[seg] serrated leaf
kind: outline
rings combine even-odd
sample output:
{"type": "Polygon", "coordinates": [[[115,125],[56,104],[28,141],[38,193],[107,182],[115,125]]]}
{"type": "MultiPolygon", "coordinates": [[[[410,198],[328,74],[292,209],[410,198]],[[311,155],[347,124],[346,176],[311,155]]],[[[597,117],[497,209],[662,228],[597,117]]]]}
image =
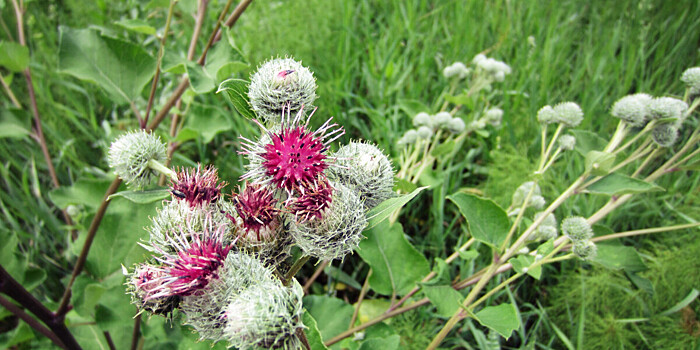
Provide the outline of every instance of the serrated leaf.
{"type": "Polygon", "coordinates": [[[505,338],[508,339],[514,330],[518,329],[520,323],[516,308],[511,304],[506,303],[496,306],[485,307],[475,314],[477,321],[484,326],[489,328],[495,331],[505,338]]]}
{"type": "Polygon", "coordinates": [[[170,190],[166,189],[155,189],[157,190],[136,191],[130,190],[117,192],[109,196],[109,201],[110,200],[116,197],[122,197],[134,203],[141,204],[145,204],[152,203],[157,201],[162,200],[170,196],[170,190]]]}
{"type": "Polygon", "coordinates": [[[124,28],[131,31],[151,35],[156,35],[156,29],[148,24],[148,23],[142,20],[138,19],[126,19],[115,22],[115,24],[124,28]]]}
{"type": "Polygon", "coordinates": [[[396,210],[401,208],[422,191],[429,187],[421,187],[408,194],[402,195],[388,199],[379,204],[367,213],[368,223],[366,230],[369,230],[385,220],[396,210]]]}
{"type": "Polygon", "coordinates": [[[436,306],[438,314],[443,317],[451,317],[460,307],[464,298],[461,294],[449,285],[444,285],[442,286],[423,286],[422,289],[426,296],[434,306],[436,306]]]}
{"type": "Polygon", "coordinates": [[[531,276],[538,280],[540,279],[541,275],[541,265],[534,268],[529,267],[535,262],[535,257],[528,255],[520,255],[510,259],[509,262],[518,273],[526,273],[531,276]]]}
{"type": "Polygon", "coordinates": [[[392,225],[385,221],[373,228],[364,232],[367,239],[361,241],[357,251],[361,258],[374,270],[369,280],[370,287],[378,293],[386,295],[396,294],[403,295],[410,291],[422,278],[430,272],[429,264],[425,257],[406,240],[401,224],[396,223],[392,225]]]}
{"type": "Polygon", "coordinates": [[[663,191],[663,188],[653,184],[621,174],[615,173],[611,173],[586,188],[589,193],[609,195],[615,195],[617,196],[630,193],[640,193],[654,191],[663,191]]]}
{"type": "Polygon", "coordinates": [[[458,209],[465,218],[470,232],[474,239],[498,249],[505,239],[510,228],[510,222],[506,213],[501,207],[491,200],[460,192],[446,197],[457,205],[458,209]]]}
{"type": "Polygon", "coordinates": [[[25,137],[31,133],[31,120],[26,111],[17,109],[0,109],[0,138],[21,138],[25,137]]]}
{"type": "Polygon", "coordinates": [[[29,51],[27,47],[13,42],[0,41],[0,66],[2,66],[13,72],[19,72],[28,67],[29,61],[29,51]]]}
{"type": "Polygon", "coordinates": [[[144,87],[152,79],[156,66],[156,60],[140,46],[122,40],[104,36],[91,29],[74,29],[63,26],[59,28],[59,71],[72,75],[79,79],[92,82],[100,86],[109,96],[112,101],[123,104],[133,101],[140,95],[144,87]]]}
{"type": "Polygon", "coordinates": [[[226,96],[240,115],[249,119],[256,119],[256,115],[251,108],[248,97],[248,82],[240,79],[229,79],[224,81],[220,84],[216,93],[224,92],[226,96]]]}

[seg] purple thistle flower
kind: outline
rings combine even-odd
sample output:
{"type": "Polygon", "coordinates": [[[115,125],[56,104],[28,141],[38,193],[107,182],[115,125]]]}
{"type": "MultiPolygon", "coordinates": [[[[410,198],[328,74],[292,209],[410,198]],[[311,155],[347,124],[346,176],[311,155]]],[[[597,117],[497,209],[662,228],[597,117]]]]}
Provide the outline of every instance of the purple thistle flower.
{"type": "Polygon", "coordinates": [[[331,124],[332,118],[328,119],[320,128],[315,131],[309,130],[308,122],[313,114],[313,111],[306,122],[302,124],[303,109],[292,119],[288,108],[285,115],[283,111],[282,123],[279,131],[274,132],[266,129],[261,123],[257,122],[267,135],[257,142],[241,137],[243,150],[238,153],[249,155],[251,160],[248,172],[242,176],[242,179],[249,179],[256,183],[266,185],[271,184],[290,193],[294,190],[313,184],[321,178],[324,170],[329,166],[327,154],[328,145],[344,133],[344,129],[336,124],[331,124]]]}
{"type": "Polygon", "coordinates": [[[223,187],[226,186],[226,182],[219,182],[217,169],[212,166],[202,167],[200,163],[196,168],[191,168],[187,169],[181,168],[176,174],[177,180],[173,180],[171,184],[171,191],[174,196],[186,201],[192,207],[208,204],[214,202],[219,199],[223,187]]]}
{"type": "Polygon", "coordinates": [[[298,197],[291,199],[291,203],[287,205],[287,209],[292,213],[299,222],[304,222],[315,218],[320,220],[329,207],[332,201],[332,197],[334,189],[328,181],[324,178],[317,182],[315,185],[307,187],[303,193],[298,197]]]}
{"type": "Polygon", "coordinates": [[[259,185],[251,184],[247,184],[244,190],[239,188],[239,194],[233,194],[233,199],[234,207],[239,217],[228,216],[238,227],[240,232],[239,236],[248,241],[258,241],[269,240],[270,236],[275,232],[280,223],[278,218],[280,211],[277,207],[277,201],[274,197],[274,193],[267,188],[259,185]]]}
{"type": "Polygon", "coordinates": [[[224,244],[225,234],[228,228],[224,225],[216,227],[205,223],[202,231],[196,232],[183,230],[170,238],[171,244],[175,249],[175,253],[169,253],[159,250],[162,256],[155,259],[163,264],[158,269],[161,275],[148,283],[153,283],[151,294],[143,300],[168,296],[185,296],[194,294],[208,285],[211,280],[218,278],[218,270],[223,264],[232,246],[224,244]]]}

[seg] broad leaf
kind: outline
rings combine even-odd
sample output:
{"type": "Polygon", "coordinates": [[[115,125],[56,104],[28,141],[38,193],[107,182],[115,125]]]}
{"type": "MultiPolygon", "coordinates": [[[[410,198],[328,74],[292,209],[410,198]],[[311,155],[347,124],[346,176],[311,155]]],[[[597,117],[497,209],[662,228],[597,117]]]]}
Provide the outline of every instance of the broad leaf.
{"type": "Polygon", "coordinates": [[[392,350],[399,349],[400,341],[400,335],[392,335],[386,338],[375,338],[369,339],[365,341],[360,345],[359,350],[392,350]]]}
{"type": "Polygon", "coordinates": [[[444,285],[442,286],[423,286],[422,290],[426,296],[434,306],[436,306],[438,314],[443,317],[450,317],[459,309],[464,297],[457,291],[449,285],[444,285]]]}
{"type": "Polygon", "coordinates": [[[110,200],[116,197],[122,197],[132,202],[139,204],[146,204],[155,202],[170,197],[170,190],[166,189],[155,189],[157,190],[136,191],[130,190],[118,192],[113,194],[109,196],[109,200],[110,200]]]}
{"type": "Polygon", "coordinates": [[[156,29],[148,24],[148,23],[142,20],[138,19],[126,19],[118,21],[114,23],[128,30],[135,32],[151,35],[156,35],[156,29]]]}
{"type": "Polygon", "coordinates": [[[389,222],[383,222],[372,229],[364,232],[367,238],[361,242],[357,251],[361,258],[373,269],[373,273],[369,280],[370,287],[378,293],[388,295],[392,294],[403,295],[410,291],[422,278],[430,272],[429,264],[425,257],[406,240],[401,224],[396,223],[390,226],[389,222]]]}
{"type": "Polygon", "coordinates": [[[328,340],[348,329],[348,324],[354,311],[353,307],[342,300],[337,298],[326,296],[313,295],[304,297],[303,301],[304,306],[316,321],[319,331],[323,340],[328,340]]]}
{"type": "Polygon", "coordinates": [[[64,209],[69,205],[84,205],[93,209],[97,209],[102,201],[104,194],[112,181],[109,179],[80,179],[68,187],[64,186],[60,187],[49,192],[49,197],[54,204],[59,208],[64,209]]]}
{"type": "Polygon", "coordinates": [[[218,82],[228,77],[232,74],[248,67],[248,63],[240,52],[235,46],[223,43],[214,46],[207,57],[207,61],[205,65],[201,66],[193,62],[187,62],[185,66],[191,85],[192,89],[198,94],[208,93],[216,88],[218,82]]]}
{"type": "Polygon", "coordinates": [[[590,193],[609,195],[615,195],[617,196],[630,193],[640,193],[654,191],[663,191],[663,188],[653,184],[621,174],[615,173],[611,173],[586,188],[590,193]]]}
{"type": "Polygon", "coordinates": [[[456,204],[459,210],[466,219],[469,231],[474,239],[489,245],[497,249],[504,241],[510,228],[510,222],[506,213],[501,207],[491,200],[460,192],[446,197],[456,204]]]}
{"type": "Polygon", "coordinates": [[[13,72],[19,72],[28,67],[29,61],[29,51],[27,47],[13,42],[0,41],[0,66],[4,67],[13,72]]]}
{"type": "Polygon", "coordinates": [[[302,316],[302,320],[303,324],[307,327],[305,334],[309,343],[311,350],[327,350],[328,348],[324,345],[323,340],[317,326],[317,322],[309,312],[305,310],[302,316]]]}
{"type": "Polygon", "coordinates": [[[513,331],[519,327],[520,322],[515,307],[511,304],[506,303],[496,306],[486,307],[478,312],[475,316],[478,322],[487,327],[495,331],[505,338],[508,339],[513,331]]]}
{"type": "Polygon", "coordinates": [[[615,155],[607,152],[593,151],[589,151],[585,156],[585,169],[594,175],[600,176],[604,176],[608,174],[615,163],[615,155]]]}
{"type": "Polygon", "coordinates": [[[604,139],[591,131],[572,129],[568,131],[573,134],[576,139],[575,150],[583,156],[585,157],[590,151],[601,150],[605,148],[608,142],[604,139]]]}
{"type": "Polygon", "coordinates": [[[618,242],[614,241],[596,242],[597,250],[597,254],[593,259],[593,261],[598,263],[609,269],[620,270],[622,269],[629,272],[639,272],[647,269],[647,267],[637,252],[633,247],[625,246],[618,242]]]}
{"type": "Polygon", "coordinates": [[[205,105],[197,103],[193,103],[190,108],[187,118],[184,124],[186,130],[191,130],[201,134],[203,143],[209,143],[219,133],[227,131],[232,129],[233,123],[229,115],[221,109],[215,106],[205,105]]]}
{"type": "Polygon", "coordinates": [[[421,187],[416,189],[411,193],[388,199],[379,204],[368,212],[367,217],[369,221],[366,231],[372,228],[387,219],[396,210],[401,208],[412,199],[428,187],[421,187]]]}
{"type": "Polygon", "coordinates": [[[22,138],[30,134],[30,117],[24,110],[12,109],[0,109],[0,138],[4,138],[8,137],[13,138],[22,138]]]}
{"type": "Polygon", "coordinates": [[[115,103],[125,104],[135,100],[141,93],[145,85],[151,80],[156,68],[156,60],[139,45],[110,37],[102,36],[96,31],[89,29],[74,29],[63,26],[59,28],[59,70],[82,80],[93,82],[101,87],[115,103]]]}
{"type": "Polygon", "coordinates": [[[524,254],[526,255],[520,255],[514,258],[510,258],[509,262],[518,273],[526,273],[531,276],[538,280],[540,279],[541,275],[541,265],[534,268],[529,268],[535,261],[535,257],[530,255],[524,254]]]}
{"type": "Polygon", "coordinates": [[[249,102],[248,93],[248,82],[240,79],[229,79],[224,81],[220,84],[216,93],[224,92],[226,96],[240,115],[249,119],[256,119],[256,115],[252,110],[249,102]]]}

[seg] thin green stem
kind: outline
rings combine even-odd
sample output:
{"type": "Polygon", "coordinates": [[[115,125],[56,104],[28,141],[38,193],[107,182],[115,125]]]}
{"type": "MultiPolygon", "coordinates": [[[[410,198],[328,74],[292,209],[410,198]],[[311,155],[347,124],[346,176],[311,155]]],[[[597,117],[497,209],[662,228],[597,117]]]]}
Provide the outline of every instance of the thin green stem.
{"type": "Polygon", "coordinates": [[[5,81],[3,76],[4,75],[0,74],[0,83],[3,87],[11,101],[16,108],[21,109],[22,107],[20,103],[10,88],[5,81]]]}
{"type": "Polygon", "coordinates": [[[361,289],[360,294],[356,303],[355,309],[351,318],[348,328],[351,329],[355,323],[357,319],[361,305],[363,301],[369,287],[369,280],[372,274],[373,270],[370,268],[365,280],[361,289]]]}
{"type": "Polygon", "coordinates": [[[283,283],[286,287],[287,286],[289,285],[296,274],[310,258],[310,256],[306,255],[301,257],[292,265],[287,273],[284,277],[283,283]]]}
{"type": "Polygon", "coordinates": [[[173,181],[177,180],[177,176],[175,172],[161,163],[156,160],[152,159],[148,161],[148,167],[168,177],[170,177],[173,181]]]}

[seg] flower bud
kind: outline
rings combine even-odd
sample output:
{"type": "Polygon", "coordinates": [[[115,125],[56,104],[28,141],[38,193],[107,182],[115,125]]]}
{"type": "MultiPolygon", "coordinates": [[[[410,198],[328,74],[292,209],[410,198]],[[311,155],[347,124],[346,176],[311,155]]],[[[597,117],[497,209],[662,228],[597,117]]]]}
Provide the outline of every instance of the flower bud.
{"type": "Polygon", "coordinates": [[[700,95],[700,67],[694,67],[688,69],[682,74],[681,79],[686,85],[689,90],[689,95],[700,95]]]}
{"type": "Polygon", "coordinates": [[[569,217],[564,219],[561,225],[562,232],[567,236],[574,242],[584,241],[588,241],[593,235],[593,231],[590,225],[585,218],[581,217],[569,217]]]}
{"type": "Polygon", "coordinates": [[[589,241],[575,241],[573,244],[572,252],[582,260],[590,260],[594,258],[597,254],[597,247],[593,242],[589,241]]]}
{"type": "Polygon", "coordinates": [[[640,93],[639,94],[629,95],[621,98],[611,107],[611,114],[615,117],[623,120],[634,127],[641,127],[645,125],[649,117],[650,110],[649,109],[649,102],[653,99],[649,95],[640,93]]]}
{"type": "Polygon", "coordinates": [[[431,119],[429,114],[424,112],[419,112],[421,113],[416,114],[413,119],[413,124],[415,127],[426,126],[431,126],[431,119]]]}
{"type": "Polygon", "coordinates": [[[394,172],[391,163],[387,157],[382,151],[372,144],[359,142],[350,142],[339,149],[334,155],[337,160],[337,167],[329,168],[329,178],[341,183],[351,189],[355,190],[367,210],[373,208],[380,203],[394,196],[393,187],[394,172]]]}
{"type": "Polygon", "coordinates": [[[676,142],[678,138],[678,126],[674,123],[663,123],[665,124],[656,125],[652,131],[652,140],[656,143],[661,147],[669,147],[673,146],[676,142]]]}
{"type": "Polygon", "coordinates": [[[469,71],[465,65],[461,62],[456,62],[448,66],[443,69],[443,76],[448,79],[454,77],[461,80],[465,78],[469,73],[469,71]]]}
{"type": "Polygon", "coordinates": [[[451,114],[448,112],[440,112],[433,116],[433,122],[432,124],[438,127],[443,127],[447,126],[452,118],[451,114]]]}
{"type": "Polygon", "coordinates": [[[495,127],[501,126],[500,125],[502,121],[503,113],[503,112],[504,111],[499,108],[492,108],[488,110],[487,110],[484,115],[484,121],[489,124],[495,127]]]}
{"type": "Polygon", "coordinates": [[[575,149],[574,148],[576,143],[576,139],[574,136],[570,135],[563,135],[559,137],[558,142],[559,146],[563,151],[567,151],[575,149]]]}
{"type": "Polygon", "coordinates": [[[426,126],[420,126],[417,131],[418,138],[421,139],[427,139],[429,138],[433,135],[433,131],[430,127],[426,126]]]}
{"type": "Polygon", "coordinates": [[[296,114],[304,107],[309,108],[315,100],[317,86],[313,73],[299,62],[289,58],[275,58],[267,61],[260,66],[256,72],[252,75],[248,94],[253,111],[268,123],[279,123],[281,118],[283,109],[287,107],[292,114],[296,114]]]}
{"type": "Polygon", "coordinates": [[[153,178],[160,174],[153,170],[149,166],[149,161],[165,162],[167,158],[165,146],[156,135],[142,130],[127,133],[119,137],[111,144],[108,157],[108,161],[115,174],[131,186],[138,189],[141,189],[150,183],[153,178]]]}
{"type": "Polygon", "coordinates": [[[340,259],[357,247],[362,237],[361,233],[367,223],[365,216],[365,210],[360,198],[353,190],[340,183],[331,183],[335,190],[333,194],[331,204],[322,219],[315,218],[304,222],[291,221],[290,232],[296,243],[306,254],[322,260],[340,259]]]}
{"type": "MultiPolygon", "coordinates": [[[[538,226],[536,231],[534,235],[534,240],[541,240],[545,241],[554,238],[558,236],[557,224],[556,217],[550,213],[545,218],[542,223],[538,226]]],[[[534,215],[534,220],[538,220],[545,212],[539,212],[534,215]]]]}
{"type": "Polygon", "coordinates": [[[544,125],[554,123],[557,121],[556,118],[557,114],[556,113],[552,107],[548,105],[546,105],[539,110],[537,114],[537,119],[539,123],[544,125]]]}
{"type": "Polygon", "coordinates": [[[544,199],[541,195],[541,191],[538,185],[531,181],[524,183],[516,189],[512,196],[512,200],[511,207],[520,207],[524,202],[528,194],[532,190],[533,192],[529,204],[532,204],[534,198],[539,197],[544,201],[544,199]]]}
{"type": "Polygon", "coordinates": [[[556,121],[562,124],[567,127],[574,127],[578,126],[581,122],[583,118],[583,112],[580,107],[576,103],[572,102],[564,102],[558,104],[553,107],[553,109],[556,114],[556,121]]]}
{"type": "Polygon", "coordinates": [[[416,131],[417,130],[411,129],[407,131],[406,131],[403,136],[399,139],[398,143],[401,145],[410,144],[415,143],[418,138],[418,135],[416,131]]]}
{"type": "Polygon", "coordinates": [[[677,119],[681,120],[684,116],[685,111],[688,109],[688,105],[684,102],[678,99],[673,98],[669,97],[659,97],[652,100],[649,106],[651,113],[651,118],[656,119],[663,119],[668,118],[677,119]]]}
{"type": "Polygon", "coordinates": [[[478,54],[473,58],[472,63],[473,64],[477,65],[481,62],[487,59],[487,57],[483,54],[478,54]]]}
{"type": "Polygon", "coordinates": [[[449,122],[447,126],[447,128],[450,132],[455,133],[459,133],[463,132],[466,127],[465,123],[462,119],[458,117],[453,117],[449,122]]]}

